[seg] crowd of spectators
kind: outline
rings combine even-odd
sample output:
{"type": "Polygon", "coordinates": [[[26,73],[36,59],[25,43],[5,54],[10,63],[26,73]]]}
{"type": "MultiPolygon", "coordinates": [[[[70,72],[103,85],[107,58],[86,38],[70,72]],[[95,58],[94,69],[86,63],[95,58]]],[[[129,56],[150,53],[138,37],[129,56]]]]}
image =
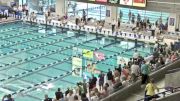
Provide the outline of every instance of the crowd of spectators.
{"type": "MultiPolygon", "coordinates": [[[[109,68],[107,73],[102,72],[97,76],[92,75],[92,76],[87,83],[84,79],[84,81],[79,83],[77,83],[76,89],[70,89],[68,88],[66,92],[63,94],[59,87],[58,91],[55,94],[56,97],[53,99],[48,97],[48,95],[45,95],[45,100],[43,101],[99,101],[104,98],[108,96],[114,92],[124,87],[127,87],[135,82],[140,79],[141,79],[142,86],[143,85],[147,87],[145,89],[149,90],[148,89],[149,86],[150,88],[153,83],[153,80],[149,78],[149,73],[150,75],[151,71],[156,70],[165,65],[174,61],[178,58],[179,58],[179,50],[174,50],[174,45],[172,44],[168,46],[167,44],[163,45],[160,45],[157,41],[153,48],[153,54],[147,57],[142,57],[140,53],[136,50],[135,51],[132,57],[133,58],[130,58],[128,62],[121,62],[125,64],[119,64],[119,66],[112,71],[109,68]]],[[[149,93],[149,91],[147,91],[147,96],[153,96],[156,93],[149,93]],[[153,95],[149,95],[152,94],[154,94],[153,95]]],[[[149,100],[145,99],[147,100],[145,101],[151,101],[149,100]]]]}

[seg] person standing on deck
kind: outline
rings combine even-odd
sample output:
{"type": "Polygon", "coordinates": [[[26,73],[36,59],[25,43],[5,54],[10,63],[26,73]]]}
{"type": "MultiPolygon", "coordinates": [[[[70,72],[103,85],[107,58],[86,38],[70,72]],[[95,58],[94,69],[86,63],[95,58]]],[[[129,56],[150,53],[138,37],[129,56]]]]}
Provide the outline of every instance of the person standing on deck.
{"type": "Polygon", "coordinates": [[[86,25],[86,13],[84,8],[83,11],[82,10],[83,13],[82,20],[86,25]]]}
{"type": "Polygon", "coordinates": [[[115,30],[116,22],[113,18],[111,25],[112,23],[112,34],[115,30]]]}
{"type": "Polygon", "coordinates": [[[131,11],[130,9],[128,15],[129,19],[128,22],[130,23],[132,15],[131,11]]]}
{"type": "Polygon", "coordinates": [[[146,84],[149,78],[150,69],[148,65],[147,63],[146,65],[146,61],[143,61],[141,67],[142,80],[141,84],[146,84]]]}

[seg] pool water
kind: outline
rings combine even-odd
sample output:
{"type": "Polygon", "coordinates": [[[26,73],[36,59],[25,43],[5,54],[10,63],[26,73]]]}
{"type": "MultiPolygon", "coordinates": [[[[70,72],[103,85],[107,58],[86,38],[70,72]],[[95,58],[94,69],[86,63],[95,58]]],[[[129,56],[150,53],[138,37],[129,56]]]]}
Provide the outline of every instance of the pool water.
{"type": "MultiPolygon", "coordinates": [[[[46,29],[45,26],[33,24],[33,25],[21,22],[12,22],[14,23],[2,24],[0,26],[0,88],[0,98],[6,94],[15,94],[15,101],[40,101],[44,98],[44,94],[48,93],[50,97],[54,97],[54,92],[60,87],[64,92],[68,87],[72,88],[75,87],[76,83],[83,80],[83,78],[79,76],[75,76],[68,72],[72,72],[72,60],[73,56],[93,63],[97,63],[96,68],[97,70],[106,72],[109,68],[113,70],[117,65],[117,56],[122,57],[126,60],[133,56],[134,49],[137,49],[142,56],[146,56],[151,54],[151,47],[149,46],[143,48],[144,43],[140,42],[137,45],[141,47],[135,47],[134,41],[130,41],[119,39],[116,42],[113,38],[103,37],[97,39],[95,35],[84,32],[80,32],[80,36],[77,36],[77,32],[66,29],[62,30],[63,29],[50,26],[46,29]],[[88,57],[81,53],[84,49],[93,52],[98,52],[105,55],[104,56],[105,59],[101,60],[98,60],[93,57],[88,57]],[[38,84],[38,86],[34,85],[38,84]]],[[[86,68],[87,63],[82,65],[86,68]]]]}

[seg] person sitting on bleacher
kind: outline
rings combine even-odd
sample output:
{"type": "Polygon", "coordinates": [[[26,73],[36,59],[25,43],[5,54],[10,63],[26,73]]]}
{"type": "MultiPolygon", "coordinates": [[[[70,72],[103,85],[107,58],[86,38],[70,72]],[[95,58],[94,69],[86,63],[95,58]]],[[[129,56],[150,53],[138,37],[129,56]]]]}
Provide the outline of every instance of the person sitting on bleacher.
{"type": "Polygon", "coordinates": [[[134,61],[134,63],[131,67],[131,78],[132,82],[136,82],[138,77],[140,74],[140,69],[139,65],[137,61],[134,61]]]}

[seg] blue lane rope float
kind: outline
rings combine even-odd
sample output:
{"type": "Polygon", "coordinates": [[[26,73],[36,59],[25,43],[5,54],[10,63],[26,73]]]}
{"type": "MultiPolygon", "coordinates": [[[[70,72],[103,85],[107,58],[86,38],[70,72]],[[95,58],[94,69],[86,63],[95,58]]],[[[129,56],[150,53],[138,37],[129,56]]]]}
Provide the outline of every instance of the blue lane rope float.
{"type": "MultiPolygon", "coordinates": [[[[21,76],[28,73],[36,71],[40,69],[45,68],[49,66],[52,66],[62,62],[64,62],[71,59],[73,57],[68,57],[70,58],[66,58],[52,63],[41,66],[36,68],[29,71],[27,71],[17,74],[19,75],[15,75],[12,77],[11,75],[9,79],[9,77],[5,79],[1,79],[0,81],[3,82],[10,79],[20,76],[21,76]]],[[[58,49],[58,51],[63,51],[68,48],[63,49],[65,48],[60,48],[62,49],[58,49]]],[[[96,39],[92,39],[87,41],[83,42],[86,43],[87,43],[87,42],[95,40],[96,39]]],[[[73,45],[72,44],[70,48],[73,48],[75,46],[73,45]]],[[[26,60],[24,58],[24,62],[25,61],[28,61],[27,57],[26,60]]],[[[80,42],[77,46],[81,44],[80,42]]],[[[16,63],[14,62],[13,62],[14,65],[16,63]]],[[[41,56],[40,54],[39,56],[41,56]]],[[[43,53],[43,55],[44,55],[44,54],[43,53]]],[[[23,60],[22,59],[22,61],[23,61],[23,60]]],[[[11,63],[11,64],[12,64],[12,63],[11,63]]]]}
{"type": "Polygon", "coordinates": [[[68,75],[69,75],[75,71],[70,71],[72,72],[66,72],[62,74],[61,74],[58,76],[53,77],[48,79],[35,84],[31,86],[29,86],[23,89],[21,89],[17,91],[12,93],[12,95],[17,95],[15,94],[22,93],[23,92],[37,87],[48,82],[56,80],[64,77],[68,75]]]}
{"type": "Polygon", "coordinates": [[[58,40],[56,40],[50,43],[46,42],[48,43],[41,43],[35,46],[30,46],[22,49],[18,49],[8,53],[4,53],[0,54],[0,56],[5,56],[10,54],[11,53],[16,53],[24,51],[31,49],[40,47],[51,44],[63,41],[63,39],[66,39],[71,38],[76,36],[70,36],[72,37],[68,37],[58,40]]]}
{"type": "MultiPolygon", "coordinates": [[[[61,74],[61,75],[54,77],[51,78],[47,80],[43,81],[39,83],[37,83],[24,89],[19,90],[11,94],[14,95],[15,95],[24,91],[27,90],[34,88],[47,82],[48,82],[59,79],[60,78],[66,75],[68,75],[74,72],[74,70],[70,71],[72,72],[68,72],[64,73],[64,75],[61,74]]],[[[106,60],[106,59],[110,59],[109,58],[117,55],[119,54],[114,55],[114,54],[110,56],[105,58],[104,60],[101,60],[93,63],[99,63],[106,60]]],[[[138,47],[134,47],[132,48],[119,53],[120,54],[121,54],[127,51],[131,50],[135,48],[136,48],[138,47]]],[[[12,78],[12,77],[13,76],[9,77],[12,78]]],[[[88,52],[89,52],[89,51],[88,50],[88,52]]]]}

